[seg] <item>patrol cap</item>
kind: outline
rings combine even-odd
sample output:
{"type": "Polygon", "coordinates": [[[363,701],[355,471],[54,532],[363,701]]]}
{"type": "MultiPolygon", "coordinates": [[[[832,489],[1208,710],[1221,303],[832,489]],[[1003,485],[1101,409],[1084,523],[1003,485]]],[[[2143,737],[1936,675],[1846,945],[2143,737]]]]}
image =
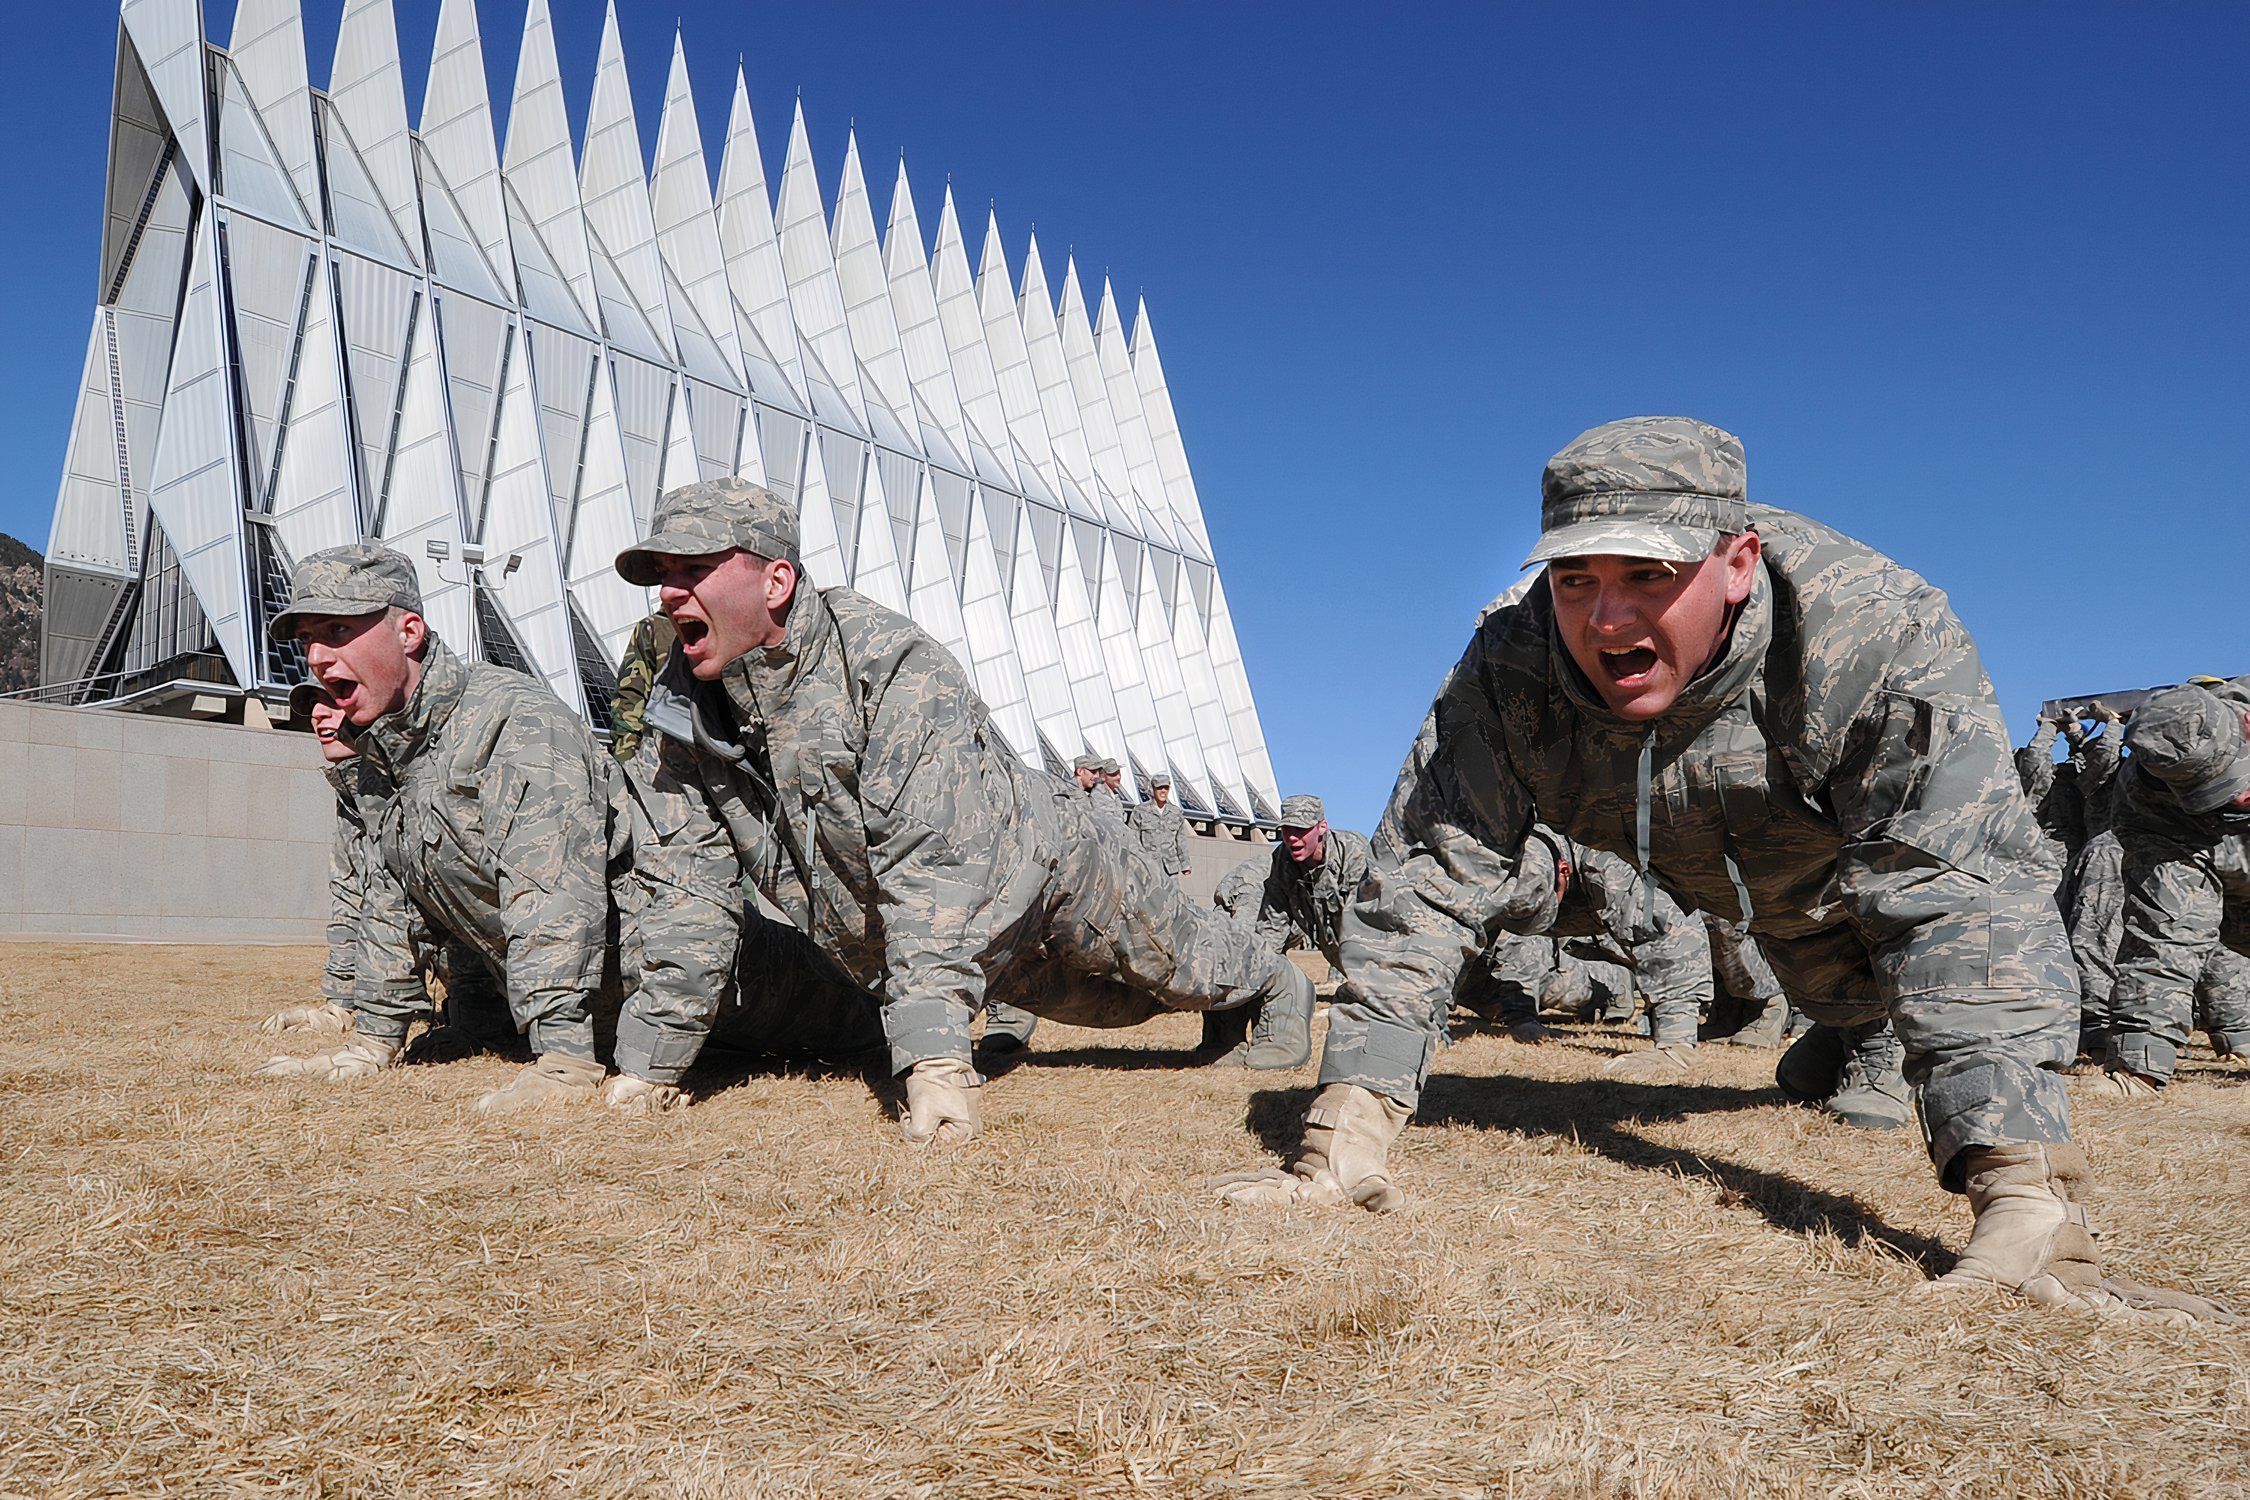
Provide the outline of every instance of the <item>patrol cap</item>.
{"type": "Polygon", "coordinates": [[[1099,772],[1102,764],[1101,757],[1089,754],[1082,754],[1072,759],[1072,772],[1089,771],[1099,772]]]}
{"type": "Polygon", "coordinates": [[[1104,775],[1120,775],[1122,770],[1121,764],[1113,757],[1104,757],[1097,764],[1095,769],[1104,775]]]}
{"type": "Polygon", "coordinates": [[[1149,780],[1151,790],[1159,788],[1171,788],[1174,783],[1171,775],[1162,772],[1152,774],[1149,780]]]}
{"type": "Polygon", "coordinates": [[[1636,417],[1587,430],[1548,462],[1542,480],[1541,538],[1524,567],[1563,557],[1614,555],[1684,563],[1698,561],[1710,553],[1721,536],[1749,528],[1746,458],[1741,440],[1719,428],[1684,417],[1636,417]]]}
{"type": "Polygon", "coordinates": [[[277,642],[293,638],[300,616],[361,616],[397,607],[418,614],[423,608],[415,566],[407,557],[378,543],[363,541],[317,551],[299,562],[291,577],[289,603],[267,624],[268,639],[277,642]]]}
{"type": "Polygon", "coordinates": [[[1326,821],[1321,797],[1307,794],[1299,794],[1283,798],[1280,811],[1280,825],[1285,828],[1310,829],[1326,821]]]}
{"type": "Polygon", "coordinates": [[[298,719],[309,719],[313,707],[324,695],[324,689],[317,680],[309,678],[294,685],[289,693],[288,704],[292,717],[298,719]]]}
{"type": "Polygon", "coordinates": [[[2220,809],[2250,787],[2250,739],[2245,736],[2240,709],[2199,686],[2182,686],[2158,693],[2138,707],[2126,730],[2126,744],[2137,767],[2169,788],[2185,811],[2199,815],[2220,809]]]}
{"type": "Polygon", "coordinates": [[[660,495],[651,518],[649,536],[617,554],[616,570],[628,583],[653,587],[658,580],[657,556],[704,556],[738,548],[765,558],[799,562],[799,526],[794,510],[764,487],[732,477],[690,483],[660,495]]]}

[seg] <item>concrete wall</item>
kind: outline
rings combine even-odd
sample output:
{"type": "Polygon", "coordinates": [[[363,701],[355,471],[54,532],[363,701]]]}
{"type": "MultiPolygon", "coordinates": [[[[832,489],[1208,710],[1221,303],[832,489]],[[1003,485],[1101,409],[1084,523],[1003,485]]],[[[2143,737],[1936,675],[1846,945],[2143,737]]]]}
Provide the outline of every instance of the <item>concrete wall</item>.
{"type": "Polygon", "coordinates": [[[101,710],[76,710],[0,703],[0,937],[200,942],[319,942],[324,938],[333,801],[309,736],[101,710]]]}
{"type": "MultiPolygon", "coordinates": [[[[333,798],[308,735],[104,710],[73,710],[0,702],[0,939],[63,938],[189,942],[318,942],[324,940],[333,798]]],[[[1266,860],[1274,846],[1263,837],[1215,837],[1190,833],[1187,891],[1206,904],[1222,879],[1246,860],[1266,860]]]]}

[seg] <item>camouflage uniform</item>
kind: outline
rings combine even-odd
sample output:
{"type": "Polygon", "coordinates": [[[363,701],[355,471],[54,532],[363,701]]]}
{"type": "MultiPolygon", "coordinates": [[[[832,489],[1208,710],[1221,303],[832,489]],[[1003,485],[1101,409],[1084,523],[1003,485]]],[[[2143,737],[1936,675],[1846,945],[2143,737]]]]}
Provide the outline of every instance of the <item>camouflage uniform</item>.
{"type": "Polygon", "coordinates": [[[1570,864],[1571,875],[1549,932],[1555,944],[1507,935],[1485,954],[1484,965],[1498,994],[1501,1019],[1510,1023],[1533,1018],[1538,996],[1557,981],[1600,996],[1613,990],[1623,1014],[1604,1008],[1603,1019],[1631,1020],[1635,989],[1647,1000],[1650,1037],[1661,1047],[1693,1047],[1701,1017],[1714,996],[1710,941],[1703,922],[1659,886],[1649,906],[1639,873],[1614,855],[1573,842],[1543,827],[1534,833],[1570,864]]]}
{"type": "MultiPolygon", "coordinates": [[[[1177,877],[1189,872],[1190,864],[1187,849],[1187,830],[1185,814],[1175,800],[1159,804],[1152,798],[1133,808],[1128,821],[1140,842],[1167,874],[1177,877]]],[[[1151,787],[1170,784],[1168,780],[1159,778],[1151,787]]]]}
{"type": "Polygon", "coordinates": [[[1254,926],[1261,944],[1276,954],[1298,947],[1321,952],[1332,964],[1339,962],[1338,926],[1343,910],[1365,875],[1371,858],[1368,839],[1353,831],[1329,828],[1322,860],[1316,865],[1300,865],[1290,857],[1286,846],[1276,844],[1266,862],[1249,861],[1229,878],[1222,908],[1254,926]]]}
{"type": "MultiPolygon", "coordinates": [[[[1283,979],[1250,930],[1187,900],[1180,886],[1058,779],[1027,767],[1002,739],[955,659],[910,621],[845,588],[817,591],[801,578],[779,642],[736,658],[715,681],[697,681],[677,653],[654,687],[632,782],[644,809],[635,869],[647,889],[638,924],[641,982],[618,1026],[619,1068],[660,1082],[676,1078],[704,1045],[715,995],[735,944],[731,893],[749,883],[856,983],[878,994],[894,1072],[931,1058],[968,1062],[971,1018],[991,1000],[1009,1000],[1071,1025],[1132,1026],[1165,1009],[1203,1010],[1254,1003],[1283,979]]],[[[618,558],[628,580],[651,577],[654,557],[742,548],[764,557],[796,557],[795,515],[765,492],[734,480],[672,490],[659,501],[651,538],[618,558]]]]}
{"type": "Polygon", "coordinates": [[[620,663],[611,711],[611,751],[621,763],[633,760],[644,732],[646,705],[651,687],[676,643],[677,635],[669,617],[658,611],[644,618],[632,631],[620,663]]]}
{"type": "Polygon", "coordinates": [[[2198,997],[2220,1052],[2241,1054],[2250,1048],[2250,812],[2232,805],[2232,798],[2250,785],[2250,747],[2239,717],[2250,701],[2250,676],[2211,690],[2193,686],[2174,689],[2146,702],[2134,716],[2129,735],[2134,754],[2123,774],[2123,799],[2116,828],[2122,851],[2123,912],[2108,1047],[2108,1064],[2159,1084],[2169,1082],[2196,1015],[2198,997]]]}
{"type": "Polygon", "coordinates": [[[1746,922],[1783,985],[1814,1018],[1845,1025],[1892,1017],[1942,1179],[1959,1190],[1958,1154],[1970,1146],[2067,1141],[2069,1108],[2059,1071],[2075,1052],[2076,976],[1992,693],[1972,643],[1939,590],[1880,554],[1802,516],[1746,502],[1740,444],[1698,423],[1645,419],[1590,431],[1548,465],[1540,560],[1574,555],[1597,526],[1613,534],[1596,552],[1693,560],[1725,534],[1756,528],[1764,557],[1723,651],[1660,717],[1643,723],[1613,715],[1556,638],[1548,580],[1484,620],[1420,728],[1376,837],[1377,864],[1343,923],[1344,987],[1331,1011],[1321,1082],[1358,1084],[1412,1107],[1433,1058],[1442,1006],[1460,970],[1502,930],[1534,930],[1552,913],[1552,861],[1527,834],[1535,816],[1576,840],[1626,857],[1702,910],[1746,922]],[[1687,553],[1680,531],[1697,530],[1702,551],[1687,553]]]}
{"type": "MultiPolygon", "coordinates": [[[[1098,779],[1092,787],[1081,788],[1074,780],[1066,784],[1071,794],[1078,796],[1084,801],[1098,824],[1112,830],[1137,844],[1139,840],[1129,832],[1127,812],[1121,798],[1098,779]]],[[[1074,760],[1073,771],[1099,771],[1114,763],[1092,755],[1081,755],[1074,760]]]]}
{"type": "Polygon", "coordinates": [[[371,883],[361,926],[360,1030],[398,1037],[427,1003],[407,988],[422,949],[416,923],[465,943],[504,984],[508,1011],[535,1051],[591,1060],[595,1055],[591,1005],[610,944],[609,860],[616,823],[617,768],[584,724],[543,683],[498,666],[465,664],[432,635],[408,705],[358,732],[360,752],[395,788],[368,823],[397,894],[379,901],[371,883]]]}
{"type": "Polygon", "coordinates": [[[2064,908],[2071,947],[2082,980],[2081,1053],[2097,1058],[2105,1057],[2112,1024],[2118,953],[2123,939],[2125,898],[2123,844],[2114,826],[2089,839],[2072,866],[2064,908]]]}
{"type": "Polygon", "coordinates": [[[1787,1036],[1804,1024],[1754,938],[1731,922],[1706,913],[1704,920],[1709,937],[1714,980],[1714,1003],[1706,1035],[1743,1045],[1778,1047],[1787,1036]]]}

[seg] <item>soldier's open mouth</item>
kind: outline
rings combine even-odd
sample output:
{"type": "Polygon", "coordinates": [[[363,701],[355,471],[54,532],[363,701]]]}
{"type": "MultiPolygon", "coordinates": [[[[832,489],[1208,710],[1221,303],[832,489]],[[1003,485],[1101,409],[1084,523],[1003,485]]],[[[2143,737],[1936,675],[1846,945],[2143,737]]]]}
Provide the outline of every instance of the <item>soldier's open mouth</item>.
{"type": "Polygon", "coordinates": [[[1616,683],[1625,684],[1643,676],[1654,668],[1658,660],[1656,652],[1650,648],[1635,648],[1622,651],[1603,650],[1600,657],[1605,671],[1616,683]]]}
{"type": "Polygon", "coordinates": [[[348,709],[349,704],[359,685],[355,680],[335,673],[328,673],[320,676],[319,680],[322,687],[338,708],[348,709]]]}
{"type": "Polygon", "coordinates": [[[705,622],[686,616],[677,616],[672,620],[679,639],[683,645],[691,650],[698,646],[708,634],[708,627],[705,622]]]}

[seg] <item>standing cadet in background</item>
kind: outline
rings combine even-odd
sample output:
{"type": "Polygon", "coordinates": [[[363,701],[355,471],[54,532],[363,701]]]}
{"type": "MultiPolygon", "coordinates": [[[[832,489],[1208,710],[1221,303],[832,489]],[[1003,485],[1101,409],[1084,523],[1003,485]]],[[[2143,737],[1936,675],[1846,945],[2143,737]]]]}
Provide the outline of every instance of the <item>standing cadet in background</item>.
{"type": "Polygon", "coordinates": [[[1114,764],[1097,755],[1085,754],[1074,758],[1073,775],[1081,797],[1101,825],[1123,832],[1127,831],[1126,811],[1119,792],[1111,785],[1103,770],[1104,764],[1114,764]]]}
{"type": "Polygon", "coordinates": [[[619,666],[611,713],[611,751],[620,763],[630,763],[638,749],[645,727],[645,714],[650,689],[677,641],[669,620],[660,612],[647,616],[633,628],[619,666]]]}
{"type": "Polygon", "coordinates": [[[2148,1098],[2169,1083],[2195,1018],[2199,991],[2214,1044],[2225,1055],[2250,1053],[2250,676],[2211,689],[2193,685],[2166,690],[2139,706],[2126,733],[2131,754],[2116,830],[2122,849],[2124,902],[2105,1069],[2096,1083],[2099,1091],[2126,1098],[2148,1098]]]}
{"type": "Polygon", "coordinates": [[[646,539],[617,558],[626,581],[656,587],[681,643],[654,688],[632,782],[651,797],[649,826],[638,828],[636,871],[650,886],[637,925],[641,981],[618,1024],[620,1073],[647,1081],[694,1061],[735,946],[738,890],[750,881],[854,981],[879,995],[893,1072],[906,1075],[905,1135],[911,1142],[964,1142],[980,1130],[979,1078],[970,1061],[970,1020],[991,999],[1010,999],[1076,1025],[1128,1026],[1165,1010],[1260,1005],[1260,1037],[1287,1066],[1309,1056],[1313,992],[1303,975],[1230,919],[1192,904],[1120,827],[1106,832],[1084,800],[1024,763],[1001,738],[956,660],[909,620],[847,589],[802,586],[795,511],[755,484],[717,479],[660,496],[646,539]]]}
{"type": "Polygon", "coordinates": [[[1150,777],[1150,799],[1133,808],[1129,821],[1141,844],[1159,863],[1166,873],[1178,878],[1190,872],[1185,814],[1172,800],[1173,780],[1169,774],[1159,772],[1150,777]]]}
{"type": "Polygon", "coordinates": [[[1529,832],[1534,818],[1625,857],[1703,910],[1738,915],[1785,985],[1814,1018],[1849,1024],[1888,1014],[1898,1028],[1940,1182],[1969,1196],[1975,1227],[1947,1286],[2004,1288],[2040,1303],[2112,1312],[2161,1305],[2170,1318],[2217,1312],[2208,1304],[2103,1278],[2080,1201],[2089,1173],[2071,1137],[2062,1070],[2076,1049],[2076,977],[2004,728],[1971,640],[1938,590],[1882,555],[1799,515],[1747,503],[1743,448],[1733,435],[1685,418],[1636,418],[1589,430],[1548,463],[1542,486],[1541,584],[1483,621],[1416,737],[1377,835],[1378,861],[1343,923],[1344,986],[1332,1009],[1320,1084],[1294,1173],[1246,1173],[1220,1185],[1233,1201],[1402,1204],[1386,1155],[1419,1099],[1457,975],[1502,929],[1533,930],[1553,915],[1554,860],[1529,832]]]}
{"type": "Polygon", "coordinates": [[[416,979],[418,933],[465,942],[504,980],[509,1010],[537,1056],[512,1082],[478,1100],[478,1110],[495,1113],[594,1096],[605,1071],[596,1059],[591,1007],[609,945],[608,861],[617,769],[583,722],[542,683],[499,666],[464,663],[427,627],[412,563],[379,543],[356,543],[311,554],[296,569],[289,605],[268,626],[273,639],[299,639],[313,676],[341,710],[364,759],[387,783],[382,808],[367,819],[388,881],[367,883],[361,912],[356,1037],[346,1048],[267,1069],[275,1075],[327,1079],[366,1076],[401,1060],[409,1025],[430,1006],[416,979]]]}

